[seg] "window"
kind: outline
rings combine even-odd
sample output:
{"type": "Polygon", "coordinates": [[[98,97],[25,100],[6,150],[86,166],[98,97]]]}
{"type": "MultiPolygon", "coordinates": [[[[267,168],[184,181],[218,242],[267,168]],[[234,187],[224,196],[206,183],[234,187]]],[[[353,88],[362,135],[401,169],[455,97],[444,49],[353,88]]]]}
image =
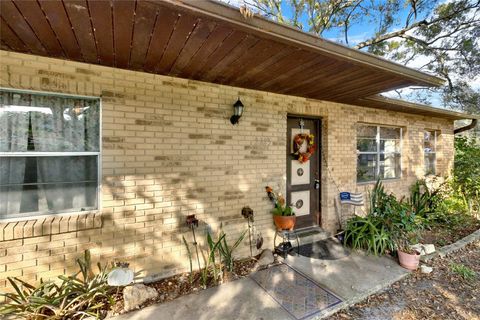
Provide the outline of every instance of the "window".
{"type": "Polygon", "coordinates": [[[428,130],[424,132],[424,155],[425,171],[425,175],[436,174],[436,155],[437,135],[437,131],[428,131],[428,130]]]}
{"type": "Polygon", "coordinates": [[[374,126],[370,125],[359,125],[357,128],[357,182],[367,182],[374,181],[378,179],[394,179],[401,177],[401,144],[402,128],[374,126]]]}
{"type": "Polygon", "coordinates": [[[84,211],[98,208],[98,178],[100,155],[100,99],[61,96],[27,92],[22,92],[0,89],[0,219],[21,217],[52,213],[84,211]]]}

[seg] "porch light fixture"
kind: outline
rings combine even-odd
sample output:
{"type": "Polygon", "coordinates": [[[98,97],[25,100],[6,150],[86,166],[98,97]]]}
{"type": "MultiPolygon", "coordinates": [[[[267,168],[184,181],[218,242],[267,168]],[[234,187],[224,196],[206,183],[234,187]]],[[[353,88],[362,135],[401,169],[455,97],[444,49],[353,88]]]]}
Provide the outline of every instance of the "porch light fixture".
{"type": "Polygon", "coordinates": [[[238,97],[238,99],[233,106],[234,110],[234,115],[231,116],[230,121],[232,124],[233,125],[237,124],[242,115],[244,110],[244,105],[240,100],[238,97]]]}

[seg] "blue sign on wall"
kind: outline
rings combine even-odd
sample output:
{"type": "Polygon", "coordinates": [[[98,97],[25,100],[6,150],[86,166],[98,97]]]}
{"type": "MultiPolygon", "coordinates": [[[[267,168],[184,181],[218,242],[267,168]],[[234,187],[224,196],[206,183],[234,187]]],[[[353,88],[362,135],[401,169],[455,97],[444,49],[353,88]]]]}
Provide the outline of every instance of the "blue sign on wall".
{"type": "Polygon", "coordinates": [[[351,200],[351,193],[349,192],[340,192],[340,200],[344,201],[345,200],[351,200]]]}

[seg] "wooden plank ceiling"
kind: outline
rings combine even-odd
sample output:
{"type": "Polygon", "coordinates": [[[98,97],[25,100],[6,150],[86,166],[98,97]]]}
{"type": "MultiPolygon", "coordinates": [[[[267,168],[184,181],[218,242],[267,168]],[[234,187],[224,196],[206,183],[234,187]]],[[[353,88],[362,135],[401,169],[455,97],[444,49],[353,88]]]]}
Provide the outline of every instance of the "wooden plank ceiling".
{"type": "MultiPolygon", "coordinates": [[[[0,29],[1,49],[146,72],[173,76],[272,92],[332,101],[354,103],[360,98],[369,96],[388,90],[414,85],[430,86],[439,80],[424,80],[389,70],[388,63],[382,60],[385,66],[381,67],[333,54],[307,46],[278,34],[250,27],[237,10],[215,3],[200,4],[196,2],[190,7],[182,2],[161,1],[65,0],[61,1],[41,0],[1,0],[0,5],[1,24],[0,29]],[[199,9],[201,5],[235,16],[235,20],[225,18],[199,9]]],[[[263,23],[269,28],[281,28],[276,24],[255,17],[250,24],[263,23]]],[[[300,32],[284,29],[290,32],[306,35],[300,32]]]]}

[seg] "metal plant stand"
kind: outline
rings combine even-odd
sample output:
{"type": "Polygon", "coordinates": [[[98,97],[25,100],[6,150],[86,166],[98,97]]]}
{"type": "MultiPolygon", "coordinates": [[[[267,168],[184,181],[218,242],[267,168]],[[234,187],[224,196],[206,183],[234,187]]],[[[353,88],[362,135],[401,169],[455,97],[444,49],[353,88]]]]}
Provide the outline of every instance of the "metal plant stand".
{"type": "Polygon", "coordinates": [[[291,241],[292,240],[296,242],[297,254],[299,254],[300,246],[300,242],[298,234],[293,230],[276,230],[274,238],[274,243],[275,253],[284,257],[285,258],[294,248],[291,241]],[[277,238],[281,239],[281,242],[277,244],[277,238]]]}

